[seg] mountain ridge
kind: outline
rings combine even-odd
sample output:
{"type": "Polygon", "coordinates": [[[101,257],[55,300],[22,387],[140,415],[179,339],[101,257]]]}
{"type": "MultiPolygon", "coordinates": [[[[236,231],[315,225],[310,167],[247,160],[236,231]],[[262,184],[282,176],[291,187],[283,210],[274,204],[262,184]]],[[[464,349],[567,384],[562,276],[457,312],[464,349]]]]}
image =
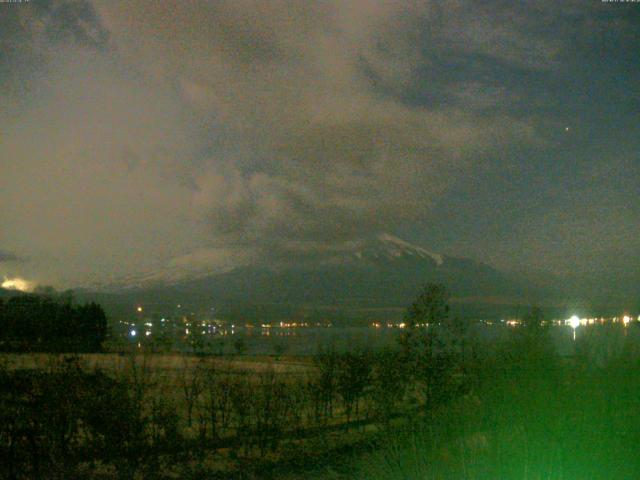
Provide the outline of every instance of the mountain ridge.
{"type": "Polygon", "coordinates": [[[110,293],[127,297],[138,302],[188,303],[198,310],[214,308],[219,312],[265,311],[266,306],[282,306],[287,315],[300,309],[330,311],[337,315],[347,312],[364,311],[368,309],[388,309],[395,315],[412,301],[426,282],[443,283],[452,294],[452,301],[471,309],[470,299],[474,305],[486,298],[493,309],[500,303],[520,306],[528,301],[529,293],[523,284],[485,263],[470,259],[441,254],[403,240],[387,233],[381,233],[351,244],[348,248],[306,262],[270,265],[266,264],[244,265],[228,271],[209,274],[198,274],[175,281],[132,284],[114,289],[110,293]]]}

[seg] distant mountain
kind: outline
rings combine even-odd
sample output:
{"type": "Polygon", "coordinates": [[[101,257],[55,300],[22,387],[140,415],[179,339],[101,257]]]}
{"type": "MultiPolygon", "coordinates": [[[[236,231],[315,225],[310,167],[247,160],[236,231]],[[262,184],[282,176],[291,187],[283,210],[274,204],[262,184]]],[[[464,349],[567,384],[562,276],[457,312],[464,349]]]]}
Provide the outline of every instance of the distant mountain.
{"type": "Polygon", "coordinates": [[[479,312],[500,311],[531,303],[531,292],[524,283],[486,264],[472,260],[440,254],[383,232],[374,237],[358,242],[337,254],[326,255],[321,258],[296,264],[273,266],[256,265],[237,268],[228,272],[205,275],[199,273],[176,280],[170,274],[164,282],[158,274],[153,275],[153,282],[140,281],[122,287],[113,293],[137,302],[171,305],[182,303],[199,310],[212,306],[220,314],[234,314],[245,316],[242,312],[262,312],[266,315],[289,316],[293,312],[306,311],[325,312],[317,314],[359,317],[362,312],[378,311],[382,315],[398,317],[406,306],[413,300],[423,285],[428,282],[441,282],[447,286],[452,295],[452,303],[462,310],[472,310],[475,315],[479,312]]]}

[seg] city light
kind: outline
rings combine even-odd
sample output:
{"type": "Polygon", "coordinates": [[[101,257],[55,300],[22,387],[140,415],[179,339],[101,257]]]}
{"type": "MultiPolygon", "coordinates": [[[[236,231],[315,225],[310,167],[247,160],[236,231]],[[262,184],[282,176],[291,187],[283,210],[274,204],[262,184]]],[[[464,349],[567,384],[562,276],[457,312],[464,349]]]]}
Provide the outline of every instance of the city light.
{"type": "Polygon", "coordinates": [[[130,331],[130,335],[131,337],[135,337],[137,334],[136,330],[134,329],[130,331]]]}
{"type": "Polygon", "coordinates": [[[580,327],[580,320],[578,316],[574,315],[569,319],[569,325],[575,330],[579,325],[580,327]]]}
{"type": "Polygon", "coordinates": [[[140,313],[143,311],[143,308],[140,306],[137,307],[137,312],[140,313]]]}

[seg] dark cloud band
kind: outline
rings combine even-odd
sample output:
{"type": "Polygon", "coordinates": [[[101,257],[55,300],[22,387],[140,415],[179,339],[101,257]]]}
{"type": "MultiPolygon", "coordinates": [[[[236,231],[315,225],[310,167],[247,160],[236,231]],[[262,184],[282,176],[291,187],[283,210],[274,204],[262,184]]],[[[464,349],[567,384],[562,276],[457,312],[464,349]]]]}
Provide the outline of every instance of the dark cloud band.
{"type": "Polygon", "coordinates": [[[14,254],[6,251],[0,250],[0,263],[11,262],[21,262],[22,260],[21,258],[14,254]]]}

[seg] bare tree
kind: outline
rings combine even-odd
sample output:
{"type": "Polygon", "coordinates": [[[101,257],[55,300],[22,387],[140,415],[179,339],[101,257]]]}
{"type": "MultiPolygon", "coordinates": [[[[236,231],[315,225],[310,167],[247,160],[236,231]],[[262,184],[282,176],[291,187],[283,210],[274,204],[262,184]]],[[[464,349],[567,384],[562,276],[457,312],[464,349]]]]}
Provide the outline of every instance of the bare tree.
{"type": "Polygon", "coordinates": [[[273,370],[270,370],[261,374],[254,393],[252,405],[253,421],[253,434],[261,456],[264,456],[268,448],[275,450],[283,430],[286,411],[289,407],[286,396],[286,387],[283,382],[279,380],[273,370]]]}
{"type": "Polygon", "coordinates": [[[193,411],[197,401],[203,390],[203,371],[201,359],[195,367],[191,363],[189,357],[183,356],[182,360],[183,364],[179,372],[178,381],[183,393],[184,398],[187,411],[187,424],[189,428],[192,426],[193,416],[193,411]]]}
{"type": "Polygon", "coordinates": [[[391,419],[398,410],[400,402],[404,399],[407,388],[409,376],[407,366],[401,353],[395,350],[389,349],[385,349],[376,354],[372,371],[371,394],[373,413],[381,420],[383,424],[388,426],[391,419]]]}
{"type": "Polygon", "coordinates": [[[230,384],[230,396],[232,408],[233,420],[233,424],[240,447],[237,452],[243,451],[245,455],[249,453],[251,448],[251,421],[252,407],[251,403],[252,393],[250,385],[244,376],[236,376],[230,384]]]}
{"type": "Polygon", "coordinates": [[[351,414],[355,412],[356,417],[358,416],[359,402],[366,387],[369,383],[371,371],[371,358],[367,351],[355,351],[341,354],[338,358],[336,377],[336,387],[337,391],[342,398],[348,423],[351,419],[351,414]]]}
{"type": "Polygon", "coordinates": [[[316,412],[317,421],[321,419],[325,424],[333,415],[333,403],[336,392],[336,387],[337,379],[336,375],[337,371],[338,357],[334,348],[331,348],[317,352],[313,359],[317,372],[310,385],[312,390],[312,394],[319,402],[316,412]]]}
{"type": "Polygon", "coordinates": [[[214,440],[220,438],[224,432],[229,426],[229,422],[231,411],[231,377],[232,373],[229,366],[224,370],[217,369],[215,364],[209,363],[203,370],[203,392],[204,396],[202,406],[203,413],[210,428],[211,436],[214,440]]]}

